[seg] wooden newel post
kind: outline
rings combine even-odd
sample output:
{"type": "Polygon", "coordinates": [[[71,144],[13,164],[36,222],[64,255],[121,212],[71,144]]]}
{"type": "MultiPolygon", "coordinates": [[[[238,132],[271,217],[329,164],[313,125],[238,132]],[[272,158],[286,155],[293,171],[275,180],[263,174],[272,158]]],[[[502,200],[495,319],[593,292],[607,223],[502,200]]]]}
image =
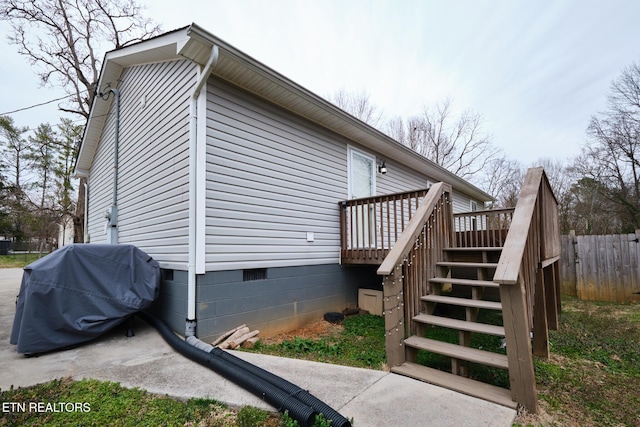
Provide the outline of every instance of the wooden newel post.
{"type": "Polygon", "coordinates": [[[500,294],[503,305],[503,317],[507,350],[507,355],[509,363],[509,376],[512,399],[525,407],[527,411],[533,414],[538,413],[537,393],[530,336],[530,332],[524,286],[520,279],[514,285],[500,284],[500,294]]]}
{"type": "Polygon", "coordinates": [[[405,350],[404,346],[405,330],[405,325],[403,285],[402,265],[397,265],[390,273],[384,277],[383,286],[383,311],[385,322],[385,343],[387,358],[387,363],[389,367],[398,366],[405,362],[405,350]]]}

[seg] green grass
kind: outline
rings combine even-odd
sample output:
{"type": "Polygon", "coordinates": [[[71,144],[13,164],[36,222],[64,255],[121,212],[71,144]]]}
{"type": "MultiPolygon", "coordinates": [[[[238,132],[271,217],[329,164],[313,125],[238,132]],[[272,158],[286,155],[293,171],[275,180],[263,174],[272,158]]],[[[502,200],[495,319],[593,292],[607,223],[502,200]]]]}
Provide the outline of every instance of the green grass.
{"type": "Polygon", "coordinates": [[[550,331],[551,360],[536,359],[535,363],[539,397],[545,408],[560,425],[599,426],[640,426],[640,348],[640,305],[587,302],[565,297],[558,331],[550,331]]]}
{"type": "Polygon", "coordinates": [[[313,338],[297,338],[277,344],[263,344],[259,342],[251,351],[266,354],[270,354],[284,357],[297,358],[357,367],[376,369],[383,369],[386,359],[384,337],[384,319],[379,316],[366,314],[347,318],[343,322],[344,328],[342,332],[323,337],[313,338]]]}
{"type": "Polygon", "coordinates": [[[40,258],[39,253],[18,253],[20,254],[0,255],[0,268],[23,268],[27,265],[35,261],[40,258]]]}
{"type": "Polygon", "coordinates": [[[62,379],[30,387],[1,391],[0,396],[4,406],[10,403],[14,405],[14,411],[4,411],[0,413],[0,426],[95,426],[183,426],[187,425],[220,426],[236,426],[237,414],[214,400],[198,399],[191,399],[187,401],[180,401],[166,397],[154,395],[139,389],[127,389],[117,383],[92,380],[73,381],[69,379],[62,379]],[[27,410],[21,411],[20,404],[27,410]],[[47,409],[47,403],[52,405],[47,409]]]}
{"type": "MultiPolygon", "coordinates": [[[[30,387],[0,391],[0,426],[109,426],[128,427],[157,426],[204,427],[299,427],[299,424],[286,413],[280,416],[264,410],[250,406],[246,406],[236,411],[228,408],[224,404],[208,399],[191,399],[183,401],[152,394],[140,389],[127,389],[116,383],[87,379],[77,382],[68,378],[30,387]]],[[[329,427],[332,423],[320,414],[315,417],[314,427],[329,427]]]]}

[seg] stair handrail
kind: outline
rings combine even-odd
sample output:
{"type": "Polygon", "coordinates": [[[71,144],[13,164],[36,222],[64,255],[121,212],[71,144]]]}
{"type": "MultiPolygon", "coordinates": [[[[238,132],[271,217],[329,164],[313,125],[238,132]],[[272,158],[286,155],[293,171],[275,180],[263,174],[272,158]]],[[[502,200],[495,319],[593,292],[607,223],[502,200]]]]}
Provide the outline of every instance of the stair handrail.
{"type": "Polygon", "coordinates": [[[431,215],[441,197],[446,193],[450,194],[452,190],[450,185],[442,182],[438,182],[432,186],[422,200],[420,205],[409,223],[397,240],[377,270],[377,274],[384,276],[391,274],[394,268],[399,264],[412,248],[415,240],[421,232],[426,221],[431,215]]]}
{"type": "Polygon", "coordinates": [[[495,283],[513,285],[517,283],[521,272],[527,246],[532,244],[536,239],[539,244],[540,250],[535,256],[535,264],[529,267],[536,268],[537,264],[560,255],[559,237],[555,238],[558,233],[557,214],[557,202],[543,168],[539,167],[528,170],[514,211],[512,221],[494,277],[495,283]],[[539,218],[549,211],[552,213],[551,217],[539,218]]]}
{"type": "Polygon", "coordinates": [[[415,327],[411,322],[414,316],[419,314],[422,304],[420,297],[428,293],[429,277],[434,275],[436,263],[442,255],[443,248],[454,242],[453,231],[453,219],[451,201],[451,186],[444,183],[437,183],[431,187],[411,219],[377,270],[378,275],[383,276],[383,314],[385,321],[385,344],[388,366],[400,366],[406,359],[404,348],[404,339],[415,327]]]}
{"type": "MultiPolygon", "coordinates": [[[[534,325],[534,310],[537,317],[536,323],[542,326],[543,345],[548,345],[547,320],[546,306],[555,311],[555,305],[545,301],[544,266],[558,261],[560,249],[557,202],[543,168],[539,167],[528,170],[523,184],[493,280],[500,285],[500,296],[503,307],[503,319],[509,368],[510,386],[513,400],[521,404],[531,413],[537,413],[538,409],[531,340],[530,335],[533,330],[535,335],[540,331],[539,326],[534,325]]],[[[534,341],[542,338],[535,336],[534,341]]]]}

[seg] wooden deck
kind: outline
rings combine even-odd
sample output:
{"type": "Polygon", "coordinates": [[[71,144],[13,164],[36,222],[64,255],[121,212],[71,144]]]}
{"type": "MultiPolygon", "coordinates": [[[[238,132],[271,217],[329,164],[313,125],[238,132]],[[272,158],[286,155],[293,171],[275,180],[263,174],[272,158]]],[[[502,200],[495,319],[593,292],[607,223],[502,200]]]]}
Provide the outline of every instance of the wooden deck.
{"type": "MultiPolygon", "coordinates": [[[[380,265],[414,216],[429,189],[422,189],[413,191],[344,201],[340,202],[341,252],[341,263],[346,264],[367,264],[380,265]]],[[[511,224],[514,208],[468,212],[453,214],[453,225],[455,241],[454,247],[502,247],[511,224]]]]}
{"type": "Polygon", "coordinates": [[[341,263],[346,264],[371,264],[380,265],[410,221],[418,208],[428,189],[421,189],[412,191],[358,199],[354,199],[340,202],[341,252],[341,263]]]}

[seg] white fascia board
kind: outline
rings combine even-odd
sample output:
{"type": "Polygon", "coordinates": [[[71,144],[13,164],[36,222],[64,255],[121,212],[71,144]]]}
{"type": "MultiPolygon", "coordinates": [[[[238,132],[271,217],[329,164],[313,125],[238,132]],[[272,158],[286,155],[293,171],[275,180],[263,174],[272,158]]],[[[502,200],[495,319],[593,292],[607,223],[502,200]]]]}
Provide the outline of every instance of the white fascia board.
{"type": "Polygon", "coordinates": [[[186,29],[178,31],[161,36],[141,42],[119,49],[108,52],[105,58],[109,61],[115,62],[124,67],[132,65],[137,65],[146,63],[166,61],[180,58],[179,53],[179,48],[187,42],[186,29]]]}

